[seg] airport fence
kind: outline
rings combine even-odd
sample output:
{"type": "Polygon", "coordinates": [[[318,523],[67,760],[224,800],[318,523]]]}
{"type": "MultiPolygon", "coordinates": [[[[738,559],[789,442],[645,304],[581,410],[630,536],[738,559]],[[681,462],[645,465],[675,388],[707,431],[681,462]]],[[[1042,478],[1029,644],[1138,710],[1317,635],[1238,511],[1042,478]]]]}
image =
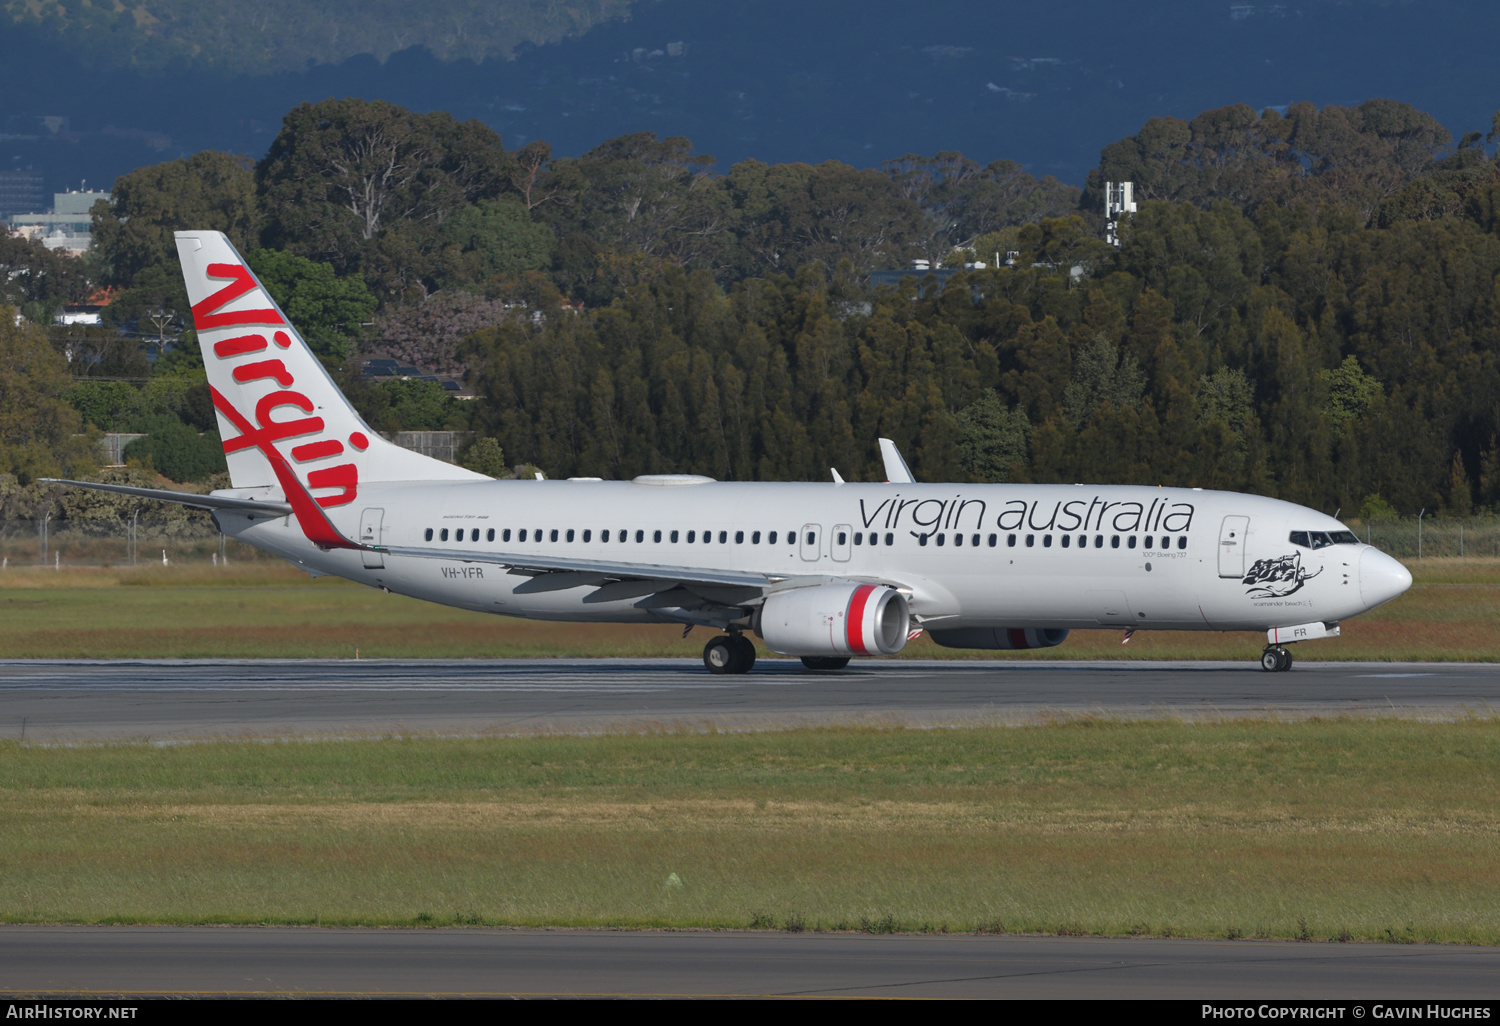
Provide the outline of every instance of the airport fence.
{"type": "Polygon", "coordinates": [[[1396,557],[1407,559],[1449,557],[1500,557],[1500,516],[1488,515],[1472,517],[1407,517],[1362,521],[1346,521],[1361,539],[1396,557]]]}
{"type": "Polygon", "coordinates": [[[275,561],[279,559],[224,535],[206,518],[198,519],[140,517],[134,521],[0,520],[0,568],[12,566],[112,566],[167,562],[171,564],[191,563],[208,564],[275,561]]]}

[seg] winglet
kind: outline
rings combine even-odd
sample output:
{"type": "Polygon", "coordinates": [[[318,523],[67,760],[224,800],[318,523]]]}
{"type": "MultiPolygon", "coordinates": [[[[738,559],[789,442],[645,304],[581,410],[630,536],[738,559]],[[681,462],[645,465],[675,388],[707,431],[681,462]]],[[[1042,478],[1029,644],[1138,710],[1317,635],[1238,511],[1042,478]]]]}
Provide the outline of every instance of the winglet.
{"type": "Polygon", "coordinates": [[[885,472],[888,483],[901,484],[907,484],[916,483],[913,475],[892,440],[885,438],[880,438],[879,443],[884,465],[885,472]]]}
{"type": "Polygon", "coordinates": [[[834,485],[842,485],[846,482],[839,473],[836,468],[830,468],[834,485]]]}

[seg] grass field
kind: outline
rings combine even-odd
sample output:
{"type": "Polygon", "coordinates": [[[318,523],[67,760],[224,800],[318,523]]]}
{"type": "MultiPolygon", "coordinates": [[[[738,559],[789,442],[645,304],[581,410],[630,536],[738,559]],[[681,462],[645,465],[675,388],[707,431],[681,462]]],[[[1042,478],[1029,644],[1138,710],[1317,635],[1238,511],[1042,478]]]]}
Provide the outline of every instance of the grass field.
{"type": "Polygon", "coordinates": [[[49,748],[0,743],[0,917],[5,922],[293,923],[395,925],[481,924],[967,931],[1500,943],[1500,722],[1344,721],[1198,723],[1078,721],[1031,727],[925,731],[837,729],[751,734],[692,734],[49,748]]]}
{"type": "MultiPolygon", "coordinates": [[[[466,612],[395,596],[333,578],[312,579],[283,564],[236,565],[228,568],[147,565],[136,568],[10,568],[0,573],[0,658],[242,657],[329,657],[432,657],[697,656],[707,635],[702,630],[683,640],[680,627],[544,623],[466,612]]],[[[1444,558],[1409,562],[1417,584],[1402,598],[1343,624],[1343,637],[1298,646],[1298,660],[1500,660],[1500,560],[1444,558]]],[[[924,637],[907,648],[905,655],[922,658],[987,656],[1073,659],[1256,658],[1265,641],[1257,633],[1141,632],[1125,647],[1119,631],[1078,631],[1058,648],[1026,653],[974,653],[939,648],[924,637]]]]}

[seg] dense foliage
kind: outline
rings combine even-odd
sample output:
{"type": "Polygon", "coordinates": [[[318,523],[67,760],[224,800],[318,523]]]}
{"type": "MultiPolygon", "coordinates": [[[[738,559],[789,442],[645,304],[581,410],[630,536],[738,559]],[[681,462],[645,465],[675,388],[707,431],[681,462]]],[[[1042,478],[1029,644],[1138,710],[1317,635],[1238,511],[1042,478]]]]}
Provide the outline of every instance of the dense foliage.
{"type": "MultiPolygon", "coordinates": [[[[907,155],[876,168],[740,163],[721,173],[686,140],[639,133],[610,140],[577,158],[554,159],[544,142],[509,153],[485,126],[358,100],[330,100],[292,110],[266,157],[257,164],[205,153],[125,175],[95,216],[100,247],[93,280],[119,289],[112,318],[166,350],[151,376],[194,375],[187,319],[169,233],[186,226],[222,228],[243,249],[373,425],[382,430],[457,428],[494,440],[477,460],[530,462],[553,476],[693,472],[734,479],[826,479],[831,465],[851,479],[879,477],[876,437],[893,437],[924,480],[1130,481],[1262,491],[1330,510],[1500,507],[1500,167],[1492,155],[1500,125],[1453,140],[1431,117],[1394,101],[1257,113],[1243,106],[1151,123],[1106,150],[1083,192],[1001,161],[983,167],[959,154],[907,155]],[[356,350],[466,377],[482,399],[460,404],[422,381],[373,385],[357,376],[356,350]],[[1102,242],[1102,184],[1135,180],[1141,209],[1122,224],[1119,249],[1102,242]],[[949,265],[985,262],[940,283],[917,276],[874,290],[868,272],[920,258],[949,265]]],[[[153,385],[96,379],[68,393],[91,424],[116,429],[168,412],[198,431],[213,427],[184,389],[148,394],[153,385]]],[[[67,268],[11,245],[12,302],[43,302],[70,289],[67,268]]],[[[103,340],[77,334],[74,378],[136,377],[104,373],[103,340]]]]}

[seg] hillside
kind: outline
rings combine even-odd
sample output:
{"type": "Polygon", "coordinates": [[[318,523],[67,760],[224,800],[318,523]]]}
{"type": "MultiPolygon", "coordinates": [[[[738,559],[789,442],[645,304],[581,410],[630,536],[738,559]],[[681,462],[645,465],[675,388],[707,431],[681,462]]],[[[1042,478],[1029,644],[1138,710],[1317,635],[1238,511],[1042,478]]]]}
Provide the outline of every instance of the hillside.
{"type": "Polygon", "coordinates": [[[582,33],[605,20],[628,17],[632,0],[432,0],[417,5],[407,0],[262,0],[252,5],[209,0],[4,0],[3,9],[13,23],[42,27],[97,67],[159,70],[185,62],[230,73],[264,74],[304,70],[309,65],[338,63],[359,54],[383,59],[395,52],[415,46],[425,47],[441,60],[478,60],[496,56],[511,57],[519,45],[548,43],[582,33]]]}

